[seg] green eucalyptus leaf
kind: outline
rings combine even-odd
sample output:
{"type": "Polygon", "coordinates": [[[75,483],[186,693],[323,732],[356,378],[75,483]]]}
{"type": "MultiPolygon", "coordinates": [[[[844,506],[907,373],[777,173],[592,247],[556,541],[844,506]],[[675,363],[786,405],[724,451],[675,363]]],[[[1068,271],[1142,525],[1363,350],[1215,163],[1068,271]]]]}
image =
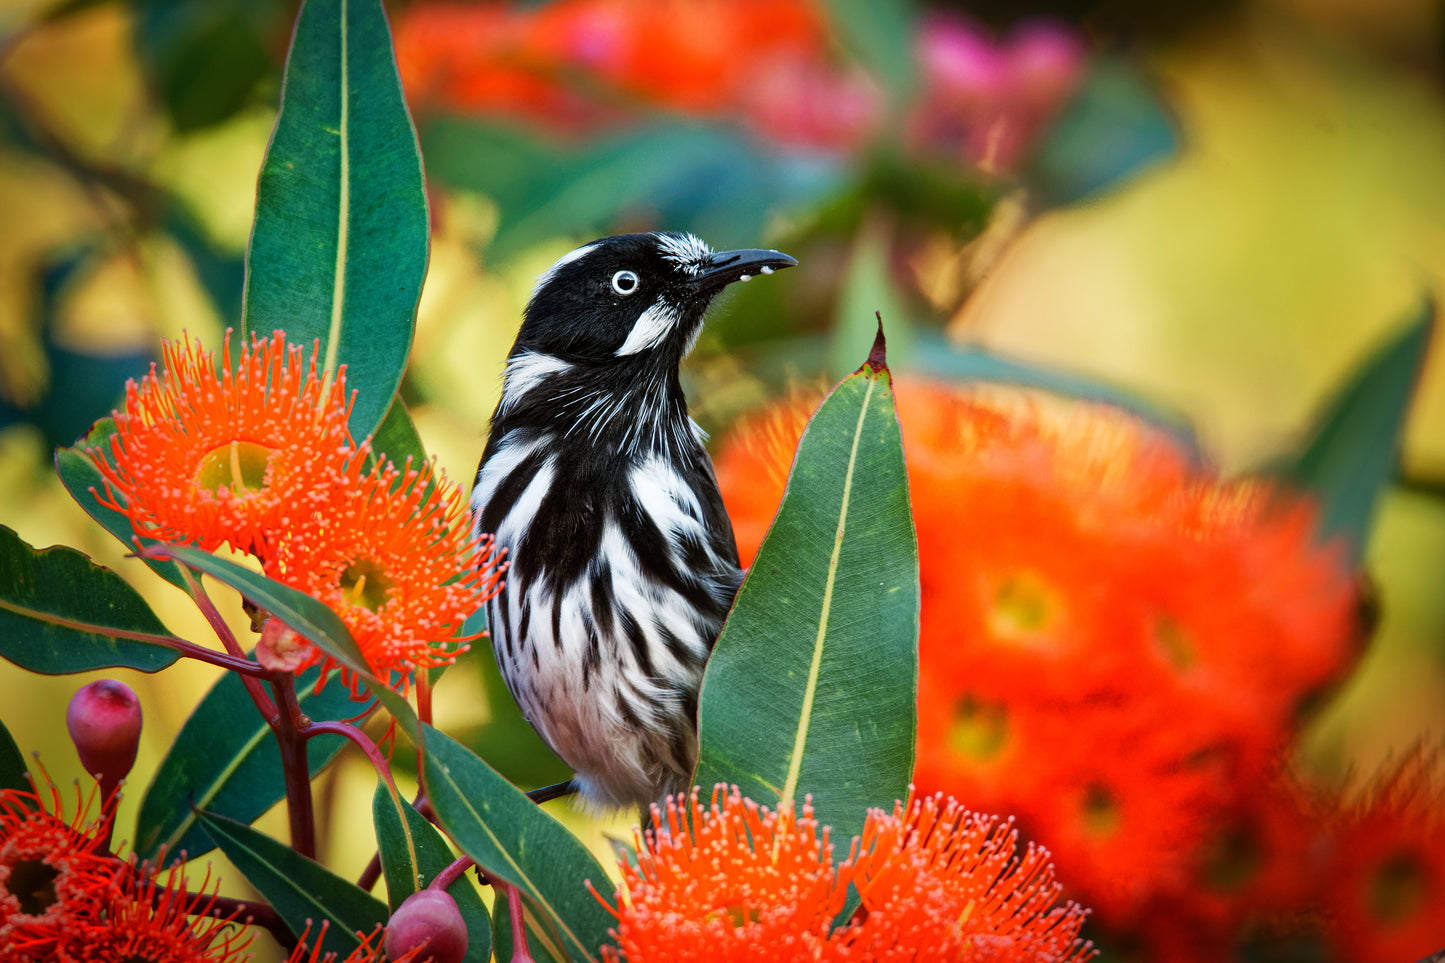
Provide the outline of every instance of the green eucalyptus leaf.
{"type": "Polygon", "coordinates": [[[1314,493],[1321,502],[1320,534],[1323,538],[1344,535],[1350,546],[1352,563],[1360,562],[1379,495],[1395,475],[1401,438],[1414,389],[1419,380],[1435,323],[1435,301],[1424,297],[1405,327],[1363,362],[1326,406],[1303,449],[1279,471],[1286,479],[1314,493]]]}
{"type": "Polygon", "coordinates": [[[743,584],[709,662],[699,698],[700,757],[694,781],[705,789],[720,783],[736,784],[747,798],[769,805],[799,801],[810,793],[817,818],[841,841],[861,832],[868,806],[886,807],[906,795],[913,768],[920,593],[918,559],[902,445],[880,333],[868,363],[837,385],[815,412],[801,438],[781,505],[743,584]]]}
{"type": "Polygon", "coordinates": [[[256,214],[247,259],[243,335],[284,327],[293,343],[320,339],[326,372],[347,366],[347,388],[358,392],[349,427],[356,438],[369,437],[383,420],[401,379],[413,335],[414,318],[428,259],[429,224],[420,155],[398,76],[389,26],[380,0],[307,0],[300,9],[286,63],[280,110],[258,181],[256,214]]]}
{"type": "Polygon", "coordinates": [[[443,830],[490,875],[519,888],[529,909],[535,913],[541,928],[553,932],[562,956],[575,961],[595,961],[613,919],[586,887],[588,880],[604,892],[612,887],[606,872],[584,845],[563,826],[468,749],[430,726],[424,726],[426,746],[424,766],[425,787],[443,830]]]}
{"type": "Polygon", "coordinates": [[[28,777],[28,769],[23,755],[7,727],[0,723],[0,790],[11,789],[30,792],[33,788],[28,777]]]}
{"type": "Polygon", "coordinates": [[[252,603],[267,612],[310,641],[338,663],[363,676],[370,676],[370,668],[346,626],[330,607],[314,597],[257,573],[236,563],[193,547],[166,544],[153,546],[147,550],[151,556],[172,559],[212,577],[236,590],[252,603]]]}
{"type": "MultiPolygon", "coordinates": [[[[443,836],[405,800],[396,795],[384,781],[379,783],[373,801],[373,815],[390,909],[394,912],[404,899],[429,885],[455,858],[443,836]]],[[[489,914],[477,891],[464,875],[448,886],[447,891],[457,903],[468,932],[468,947],[464,960],[474,963],[487,963],[492,954],[492,934],[489,914]]]]}
{"type": "MultiPolygon", "coordinates": [[[[105,481],[92,460],[92,452],[98,449],[109,451],[110,441],[116,432],[113,420],[106,418],[96,423],[88,434],[71,448],[57,448],[55,454],[56,469],[61,482],[78,505],[95,521],[130,549],[135,546],[135,533],[128,517],[100,501],[96,493],[105,492],[105,481]]],[[[184,582],[175,562],[151,559],[142,559],[152,570],[178,588],[184,588],[184,582]]]]}
{"type": "Polygon", "coordinates": [[[141,596],[114,572],[93,564],[86,556],[62,545],[38,551],[29,546],[12,529],[0,525],[0,656],[28,671],[44,674],[68,674],[115,667],[126,667],[152,673],[173,664],[179,656],[175,649],[158,640],[172,637],[141,596]],[[152,637],[157,642],[135,637],[125,638],[121,635],[152,637]]]}
{"type": "MultiPolygon", "coordinates": [[[[196,707],[175,738],[142,801],[137,819],[135,853],[145,859],[156,859],[161,852],[193,859],[212,849],[211,837],[197,824],[196,808],[245,823],[251,823],[286,796],[279,749],[271,729],[252,701],[239,675],[229,672],[222,676],[196,707]]],[[[319,683],[319,668],[313,667],[298,677],[295,684],[301,711],[313,720],[338,720],[353,718],[360,709],[345,687],[334,680],[324,686],[319,683]]],[[[324,735],[308,740],[308,767],[313,778],[335,758],[347,740],[339,736],[324,735]]]]}
{"type": "Polygon", "coordinates": [[[418,467],[428,459],[419,435],[401,398],[397,396],[393,399],[384,419],[371,440],[374,457],[386,459],[401,468],[409,458],[418,467]]]}
{"type": "Polygon", "coordinates": [[[355,933],[368,933],[387,918],[387,906],[369,894],[282,843],[242,823],[201,810],[197,817],[218,847],[299,938],[311,921],[313,941],[323,920],[331,923],[320,943],[323,952],[334,952],[343,957],[360,945],[355,933]]]}

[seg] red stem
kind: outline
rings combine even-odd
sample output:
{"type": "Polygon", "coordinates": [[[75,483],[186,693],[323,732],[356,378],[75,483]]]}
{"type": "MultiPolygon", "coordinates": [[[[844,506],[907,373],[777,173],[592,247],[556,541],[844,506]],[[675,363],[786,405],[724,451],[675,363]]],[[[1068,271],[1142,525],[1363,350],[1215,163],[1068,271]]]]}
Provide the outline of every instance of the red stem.
{"type": "Polygon", "coordinates": [[[452,862],[431,881],[427,888],[444,891],[460,878],[475,862],[471,857],[463,855],[452,862]]]}
{"type": "Polygon", "coordinates": [[[382,754],[377,746],[362,730],[350,723],[339,721],[323,721],[311,722],[299,731],[302,737],[308,739],[327,733],[340,735],[348,739],[361,749],[373,766],[379,777],[385,781],[392,792],[396,793],[396,786],[386,758],[382,754]]]}
{"type": "Polygon", "coordinates": [[[316,858],[315,825],[305,731],[313,726],[301,712],[294,685],[294,677],[288,673],[274,673],[269,677],[280,708],[273,721],[273,729],[278,740],[286,789],[291,842],[292,848],[308,858],[316,858]]]}
{"type": "MultiPolygon", "coordinates": [[[[189,594],[231,656],[250,663],[234,634],[204,589],[200,581],[184,566],[177,566],[185,582],[189,594]]],[[[258,677],[241,672],[240,677],[258,710],[269,723],[277,717],[277,709],[258,677]]]]}

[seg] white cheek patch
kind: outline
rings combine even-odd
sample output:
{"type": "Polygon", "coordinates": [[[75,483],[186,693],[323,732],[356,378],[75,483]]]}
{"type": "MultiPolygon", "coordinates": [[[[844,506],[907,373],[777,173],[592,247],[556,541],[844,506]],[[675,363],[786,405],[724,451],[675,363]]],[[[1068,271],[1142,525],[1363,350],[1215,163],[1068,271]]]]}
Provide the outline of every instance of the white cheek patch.
{"type": "Polygon", "coordinates": [[[680,319],[677,311],[665,302],[659,301],[650,307],[638,318],[624,343],[616,350],[615,355],[619,357],[638,353],[655,347],[678,323],[680,319]]]}

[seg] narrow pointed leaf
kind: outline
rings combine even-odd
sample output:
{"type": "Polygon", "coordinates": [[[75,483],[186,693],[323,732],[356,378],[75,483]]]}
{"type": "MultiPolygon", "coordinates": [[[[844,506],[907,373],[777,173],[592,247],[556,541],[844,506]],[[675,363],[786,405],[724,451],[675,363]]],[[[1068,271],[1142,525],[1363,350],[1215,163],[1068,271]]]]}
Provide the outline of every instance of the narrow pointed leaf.
{"type": "Polygon", "coordinates": [[[373,451],[401,468],[409,458],[417,465],[426,460],[426,453],[412,420],[399,395],[393,399],[384,419],[373,437],[373,451]]]}
{"type": "MultiPolygon", "coordinates": [[[[212,849],[211,837],[197,824],[195,808],[250,824],[283,798],[285,791],[279,748],[270,728],[252,702],[239,676],[228,672],[218,680],[182,726],[143,799],[137,819],[135,853],[146,860],[156,858],[163,849],[173,857],[195,858],[212,849]]],[[[353,717],[362,709],[335,680],[317,690],[319,670],[314,667],[297,678],[296,687],[302,713],[315,720],[339,720],[353,717]]],[[[340,736],[322,735],[308,742],[308,766],[313,777],[325,768],[346,743],[340,736]]]]}
{"type": "MultiPolygon", "coordinates": [[[[406,801],[393,795],[383,781],[378,786],[373,803],[373,814],[390,908],[393,912],[406,897],[424,888],[453,861],[454,855],[441,834],[406,801]]],[[[468,949],[464,959],[470,963],[487,963],[492,953],[492,930],[488,912],[474,886],[463,876],[446,889],[457,903],[468,932],[468,949]]]]}
{"type": "Polygon", "coordinates": [[[322,951],[347,955],[359,945],[355,932],[368,933],[387,918],[386,906],[366,892],[280,842],[241,823],[202,811],[197,816],[216,844],[297,936],[305,931],[308,920],[313,922],[311,933],[314,938],[323,919],[331,923],[321,942],[322,951]]]}
{"type": "MultiPolygon", "coordinates": [[[[84,511],[128,548],[135,546],[135,533],[130,521],[125,515],[99,501],[96,493],[105,491],[104,480],[89,456],[88,451],[103,446],[108,449],[110,438],[116,433],[113,421],[107,418],[97,422],[88,435],[71,448],[57,448],[55,454],[56,471],[62,483],[72,497],[84,511]]],[[[179,588],[185,587],[176,563],[161,560],[143,559],[145,563],[160,576],[179,588]]]]}
{"type": "Polygon", "coordinates": [[[60,545],[37,552],[8,527],[0,526],[0,656],[29,671],[45,674],[67,674],[114,667],[126,667],[152,673],[173,664],[179,656],[174,649],[158,641],[114,637],[115,632],[169,639],[170,634],[141,596],[114,572],[93,564],[85,555],[60,545]]]}
{"type": "Polygon", "coordinates": [[[9,730],[0,722],[0,790],[10,789],[29,791],[33,788],[27,777],[28,770],[24,757],[9,730]]]}
{"type": "Polygon", "coordinates": [[[193,547],[168,545],[153,545],[146,553],[154,557],[173,559],[191,568],[204,573],[229,586],[306,638],[337,662],[366,677],[371,671],[344,622],[326,604],[313,597],[228,560],[193,547]]]}
{"type": "Polygon", "coordinates": [[[357,439],[371,435],[385,415],[398,386],[411,343],[415,313],[427,264],[429,227],[420,155],[398,77],[389,27],[380,0],[307,0],[300,9],[285,67],[280,111],[258,181],[256,215],[247,257],[243,334],[284,328],[294,343],[320,339],[327,372],[346,364],[348,388],[358,391],[350,428],[357,439]]]}
{"type": "Polygon", "coordinates": [[[1280,471],[1286,479],[1313,492],[1321,502],[1320,530],[1322,537],[1346,536],[1354,562],[1358,562],[1366,542],[1378,497],[1395,473],[1401,438],[1412,395],[1420,375],[1434,326],[1435,308],[1433,300],[1426,298],[1406,327],[1363,364],[1326,407],[1303,450],[1280,471]]]}
{"type": "Polygon", "coordinates": [[[882,362],[881,333],[868,364],[839,384],[815,412],[800,441],[781,506],[745,580],[708,665],[700,697],[700,759],[694,781],[705,789],[721,782],[737,784],[744,795],[768,806],[811,796],[818,819],[844,841],[861,831],[868,806],[888,806],[905,796],[913,767],[919,614],[918,559],[901,442],[889,372],[882,362]]]}
{"type": "Polygon", "coordinates": [[[590,852],[568,830],[467,748],[428,726],[423,726],[426,742],[424,773],[427,793],[443,829],[490,874],[518,887],[533,911],[557,930],[562,948],[570,960],[594,960],[613,920],[584,885],[589,880],[604,894],[612,888],[608,876],[590,852]]]}

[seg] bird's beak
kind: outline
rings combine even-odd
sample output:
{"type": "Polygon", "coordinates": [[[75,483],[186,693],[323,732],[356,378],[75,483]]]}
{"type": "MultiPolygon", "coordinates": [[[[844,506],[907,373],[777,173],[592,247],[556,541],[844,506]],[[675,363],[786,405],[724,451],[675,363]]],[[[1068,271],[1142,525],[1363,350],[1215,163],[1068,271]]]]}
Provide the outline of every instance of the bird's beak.
{"type": "Polygon", "coordinates": [[[776,250],[758,249],[742,249],[713,253],[704,270],[690,281],[693,288],[700,293],[713,292],[736,281],[746,281],[759,274],[771,274],[774,270],[795,266],[798,262],[792,257],[776,250]]]}

